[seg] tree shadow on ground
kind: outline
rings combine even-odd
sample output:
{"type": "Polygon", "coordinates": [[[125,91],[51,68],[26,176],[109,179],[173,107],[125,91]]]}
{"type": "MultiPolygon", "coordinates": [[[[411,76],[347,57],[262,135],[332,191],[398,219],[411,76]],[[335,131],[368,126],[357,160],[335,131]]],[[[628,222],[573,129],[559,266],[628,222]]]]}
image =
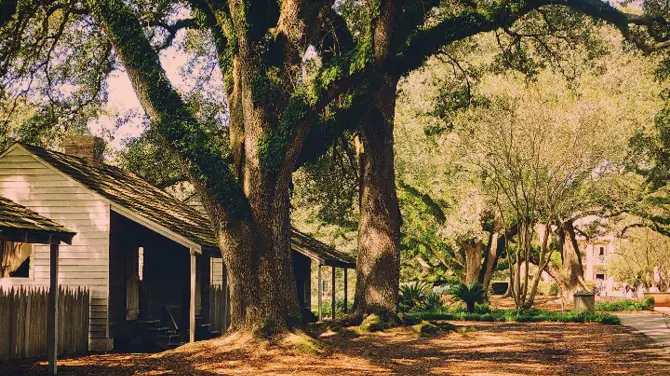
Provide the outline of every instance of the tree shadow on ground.
{"type": "Polygon", "coordinates": [[[350,356],[362,357],[395,375],[430,375],[435,374],[540,375],[599,375],[611,373],[657,375],[666,374],[670,364],[670,357],[647,337],[632,332],[626,327],[595,324],[515,323],[470,323],[477,331],[464,333],[443,333],[430,337],[409,337],[408,333],[369,335],[341,344],[334,337],[327,340],[337,351],[350,356]]]}
{"type": "MultiPolygon", "coordinates": [[[[467,332],[443,332],[430,336],[420,336],[410,327],[397,328],[381,333],[356,333],[350,329],[321,338],[333,351],[323,354],[315,354],[270,344],[232,342],[227,338],[199,342],[159,354],[105,354],[65,359],[59,362],[59,375],[74,376],[104,375],[108,376],[153,375],[312,375],[579,375],[627,374],[644,375],[664,375],[670,367],[670,359],[664,350],[643,335],[631,332],[627,327],[590,324],[522,323],[456,323],[462,327],[475,329],[467,332]]],[[[0,363],[0,375],[47,375],[46,362],[23,361],[0,363]]]]}

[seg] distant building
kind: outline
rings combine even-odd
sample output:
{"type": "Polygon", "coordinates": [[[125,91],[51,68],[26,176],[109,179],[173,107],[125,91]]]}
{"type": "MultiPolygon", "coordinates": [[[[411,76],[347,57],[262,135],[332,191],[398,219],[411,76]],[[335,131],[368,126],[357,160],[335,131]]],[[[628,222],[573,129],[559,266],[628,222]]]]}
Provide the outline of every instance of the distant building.
{"type": "Polygon", "coordinates": [[[616,244],[616,237],[613,235],[606,235],[587,240],[585,237],[578,237],[578,242],[582,258],[582,264],[584,268],[584,274],[585,280],[593,282],[594,287],[601,296],[624,296],[623,285],[621,281],[618,281],[607,273],[606,266],[607,262],[615,252],[616,244]]]}

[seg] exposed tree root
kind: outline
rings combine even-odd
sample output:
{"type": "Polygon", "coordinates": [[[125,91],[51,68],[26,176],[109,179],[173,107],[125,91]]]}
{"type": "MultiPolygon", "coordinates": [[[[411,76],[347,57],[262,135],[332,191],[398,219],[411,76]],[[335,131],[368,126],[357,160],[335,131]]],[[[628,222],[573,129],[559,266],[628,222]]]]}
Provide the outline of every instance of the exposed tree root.
{"type": "Polygon", "coordinates": [[[221,356],[227,353],[245,353],[251,356],[262,356],[273,353],[287,353],[315,355],[329,355],[333,350],[323,342],[300,329],[290,331],[283,331],[270,336],[248,331],[235,331],[214,339],[187,344],[176,349],[157,354],[159,357],[177,353],[182,356],[204,358],[221,356]]]}

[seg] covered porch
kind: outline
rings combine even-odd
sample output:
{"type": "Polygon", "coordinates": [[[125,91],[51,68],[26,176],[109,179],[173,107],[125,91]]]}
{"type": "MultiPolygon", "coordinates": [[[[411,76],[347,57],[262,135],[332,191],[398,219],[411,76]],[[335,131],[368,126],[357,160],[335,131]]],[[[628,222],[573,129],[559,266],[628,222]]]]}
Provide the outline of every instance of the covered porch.
{"type": "Polygon", "coordinates": [[[312,262],[315,263],[317,271],[317,313],[315,318],[321,321],[326,318],[323,311],[324,281],[323,269],[330,270],[330,320],[334,319],[337,311],[337,268],[342,269],[343,273],[342,285],[343,291],[343,313],[348,313],[348,270],[356,267],[355,259],[316,239],[301,232],[294,228],[292,232],[292,248],[294,252],[293,261],[299,300],[303,308],[303,316],[312,315],[312,289],[311,282],[312,262]]]}
{"type": "MultiPolygon", "coordinates": [[[[48,371],[50,375],[57,375],[58,333],[58,295],[59,291],[58,280],[58,267],[59,247],[61,243],[71,244],[75,233],[48,219],[12,201],[0,196],[0,260],[4,260],[8,253],[13,251],[16,244],[24,243],[37,244],[50,244],[49,294],[48,298],[47,331],[48,371]]],[[[8,338],[0,338],[4,342],[8,338]]]]}
{"type": "Polygon", "coordinates": [[[211,260],[216,250],[190,245],[172,234],[159,232],[135,221],[120,213],[111,211],[110,242],[109,319],[110,337],[114,339],[114,348],[121,350],[132,350],[137,349],[158,350],[176,347],[184,343],[220,335],[220,331],[212,330],[210,319],[210,300],[211,260]]]}

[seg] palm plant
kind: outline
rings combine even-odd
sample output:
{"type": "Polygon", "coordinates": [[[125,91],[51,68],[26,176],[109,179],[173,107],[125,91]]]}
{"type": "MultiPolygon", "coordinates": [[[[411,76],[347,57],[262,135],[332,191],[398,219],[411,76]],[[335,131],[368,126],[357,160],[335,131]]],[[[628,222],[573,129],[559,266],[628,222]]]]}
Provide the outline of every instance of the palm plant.
{"type": "Polygon", "coordinates": [[[466,305],[466,310],[470,313],[474,312],[476,303],[481,303],[485,301],[487,297],[486,292],[481,282],[477,281],[469,285],[469,286],[463,283],[459,283],[452,288],[451,293],[455,301],[463,301],[466,305]]]}
{"type": "Polygon", "coordinates": [[[429,291],[429,286],[424,282],[415,281],[415,282],[400,286],[399,295],[399,305],[400,311],[404,312],[408,312],[421,304],[425,296],[429,291]]]}
{"type": "Polygon", "coordinates": [[[426,294],[423,300],[421,307],[422,311],[434,311],[442,308],[442,295],[434,292],[429,292],[431,293],[426,294]]]}

